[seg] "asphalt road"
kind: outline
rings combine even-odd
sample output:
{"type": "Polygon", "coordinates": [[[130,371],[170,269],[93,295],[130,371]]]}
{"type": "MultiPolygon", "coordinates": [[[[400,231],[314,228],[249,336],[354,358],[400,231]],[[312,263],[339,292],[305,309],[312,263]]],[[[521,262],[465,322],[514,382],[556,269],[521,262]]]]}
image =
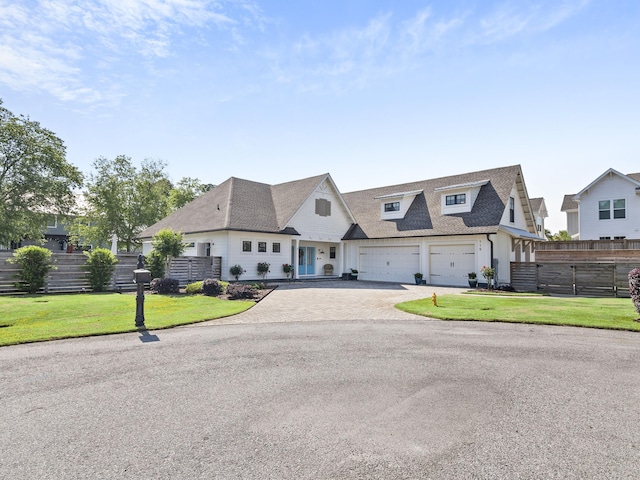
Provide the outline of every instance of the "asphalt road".
{"type": "Polygon", "coordinates": [[[173,479],[333,479],[522,478],[595,479],[640,478],[640,334],[575,328],[421,320],[403,320],[197,326],[155,332],[158,341],[143,341],[137,333],[0,348],[0,477],[8,479],[144,478],[173,479]]]}

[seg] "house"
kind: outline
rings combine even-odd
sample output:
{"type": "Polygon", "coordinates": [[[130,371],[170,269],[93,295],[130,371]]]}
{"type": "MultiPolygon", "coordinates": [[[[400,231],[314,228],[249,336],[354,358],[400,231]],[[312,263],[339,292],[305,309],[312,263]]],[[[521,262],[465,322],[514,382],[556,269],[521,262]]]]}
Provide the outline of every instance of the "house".
{"type": "Polygon", "coordinates": [[[530,199],[530,201],[535,220],[536,230],[539,237],[546,240],[545,231],[545,221],[544,219],[548,217],[548,213],[544,199],[545,198],[539,197],[530,199]]]}
{"type": "Polygon", "coordinates": [[[561,210],[567,214],[567,232],[576,240],[595,240],[636,239],[640,238],[640,173],[624,174],[610,168],[579,192],[572,195],[565,195],[561,210]]]}
{"type": "Polygon", "coordinates": [[[356,269],[361,280],[400,282],[413,282],[414,273],[421,272],[429,284],[466,286],[468,272],[478,272],[485,264],[496,267],[496,280],[501,283],[510,283],[510,261],[533,260],[533,242],[540,239],[520,165],[341,194],[329,173],[282,184],[270,185],[232,177],[141,233],[144,254],[150,252],[152,236],[165,227],[182,232],[188,247],[184,255],[221,257],[222,280],[230,280],[230,266],[241,265],[246,272],[241,279],[258,279],[257,264],[263,262],[271,263],[269,278],[284,278],[283,264],[291,264],[296,278],[338,276],[356,269]]]}

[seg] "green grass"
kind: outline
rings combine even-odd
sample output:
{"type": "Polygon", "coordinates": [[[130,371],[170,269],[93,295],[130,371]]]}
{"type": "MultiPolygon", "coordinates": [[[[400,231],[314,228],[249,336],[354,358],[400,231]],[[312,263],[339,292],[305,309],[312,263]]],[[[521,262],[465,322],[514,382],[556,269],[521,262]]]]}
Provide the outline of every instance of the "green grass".
{"type": "MultiPolygon", "coordinates": [[[[21,343],[75,337],[128,332],[135,331],[136,295],[106,293],[105,294],[35,295],[0,297],[0,346],[21,343]]],[[[145,295],[145,325],[150,330],[159,329],[229,316],[246,310],[256,303],[252,301],[236,301],[222,300],[214,297],[174,295],[145,295]]]]}
{"type": "Polygon", "coordinates": [[[509,296],[505,297],[486,295],[445,295],[437,297],[438,307],[434,306],[430,298],[396,304],[398,309],[411,313],[444,320],[473,320],[477,321],[523,323],[576,326],[609,329],[640,331],[640,322],[635,321],[640,315],[636,312],[630,299],[612,298],[589,298],[533,296],[523,297],[509,296]]]}

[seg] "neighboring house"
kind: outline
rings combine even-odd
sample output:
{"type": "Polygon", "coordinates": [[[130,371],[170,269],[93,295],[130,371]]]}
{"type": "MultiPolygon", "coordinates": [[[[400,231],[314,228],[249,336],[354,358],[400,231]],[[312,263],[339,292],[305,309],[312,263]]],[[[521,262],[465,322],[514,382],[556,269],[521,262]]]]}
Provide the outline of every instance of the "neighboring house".
{"type": "Polygon", "coordinates": [[[413,273],[422,272],[427,284],[468,286],[467,275],[493,263],[500,283],[510,283],[510,261],[533,260],[532,243],[539,238],[521,167],[517,165],[435,179],[341,194],[328,173],[275,186],[232,177],[141,233],[144,254],[151,250],[151,239],[162,227],[182,232],[188,245],[185,255],[222,257],[222,279],[230,280],[229,267],[239,263],[246,271],[242,279],[258,279],[257,264],[264,261],[271,264],[270,278],[284,278],[282,264],[292,264],[296,279],[331,275],[338,276],[356,269],[361,280],[400,282],[413,282],[413,273]]]}
{"type": "Polygon", "coordinates": [[[540,238],[546,239],[545,232],[545,220],[548,216],[548,213],[544,199],[545,198],[539,197],[530,199],[531,207],[534,215],[536,227],[536,232],[540,238]]]}
{"type": "Polygon", "coordinates": [[[624,174],[610,168],[577,194],[565,196],[561,210],[567,213],[567,231],[574,238],[580,240],[591,240],[636,239],[640,238],[640,173],[624,174]]]}

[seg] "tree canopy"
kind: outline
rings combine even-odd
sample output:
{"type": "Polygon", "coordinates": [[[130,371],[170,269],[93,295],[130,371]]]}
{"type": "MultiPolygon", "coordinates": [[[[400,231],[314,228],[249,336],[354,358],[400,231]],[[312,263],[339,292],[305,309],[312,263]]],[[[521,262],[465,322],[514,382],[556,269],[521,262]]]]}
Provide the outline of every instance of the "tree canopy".
{"type": "Polygon", "coordinates": [[[213,185],[200,183],[202,182],[198,178],[184,177],[170,190],[169,203],[171,210],[176,210],[181,208],[212,188],[213,188],[213,185]]]}
{"type": "Polygon", "coordinates": [[[52,215],[64,216],[71,213],[75,205],[74,189],[81,187],[83,178],[80,171],[66,161],[66,149],[63,141],[51,131],[22,115],[17,116],[2,106],[0,98],[0,226],[0,245],[8,246],[12,241],[16,242],[24,238],[41,239],[47,220],[52,215]]]}
{"type": "Polygon", "coordinates": [[[86,184],[86,210],[83,216],[77,219],[72,228],[72,235],[75,240],[102,246],[115,233],[119,244],[125,248],[127,252],[140,245],[137,237],[140,232],[164,217],[169,213],[168,201],[171,184],[164,170],[165,162],[146,158],[138,169],[132,163],[130,157],[121,155],[112,160],[101,156],[93,162],[95,173],[91,174],[86,184]]]}

